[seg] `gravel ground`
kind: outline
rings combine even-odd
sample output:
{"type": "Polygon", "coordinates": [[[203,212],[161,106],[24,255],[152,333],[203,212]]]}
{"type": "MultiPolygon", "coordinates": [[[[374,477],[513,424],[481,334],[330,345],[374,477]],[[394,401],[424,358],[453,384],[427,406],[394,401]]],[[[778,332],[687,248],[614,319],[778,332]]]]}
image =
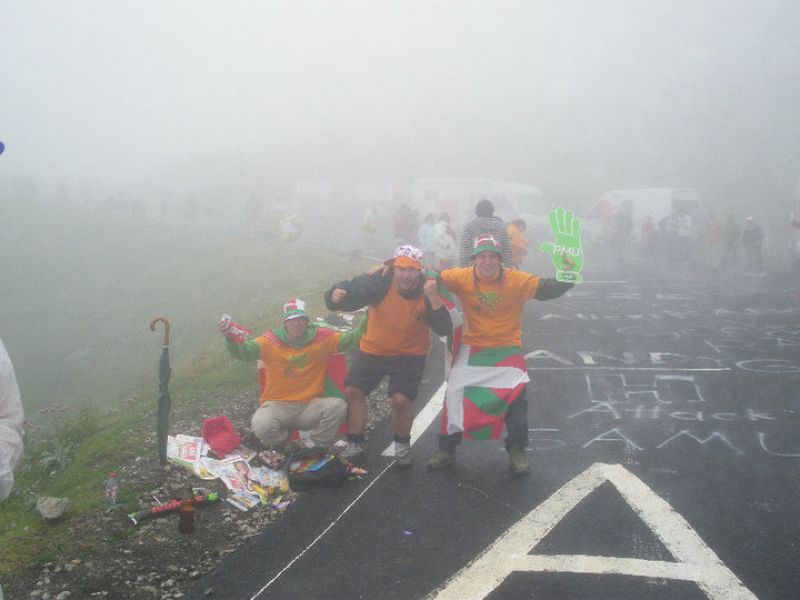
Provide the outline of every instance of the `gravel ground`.
{"type": "MultiPolygon", "coordinates": [[[[223,556],[233,552],[247,539],[260,533],[273,521],[281,518],[281,513],[259,507],[244,513],[224,501],[198,507],[195,530],[192,534],[180,534],[177,527],[178,519],[175,513],[147,520],[136,527],[122,511],[105,512],[101,509],[79,516],[67,517],[71,535],[75,542],[73,551],[53,562],[31,565],[16,579],[2,585],[7,599],[37,598],[58,600],[91,598],[136,599],[177,599],[182,597],[193,581],[214,569],[223,556]]],[[[192,486],[204,486],[213,491],[224,493],[224,486],[219,481],[203,481],[183,469],[171,465],[161,466],[154,453],[119,468],[120,485],[145,491],[138,497],[142,509],[154,505],[154,495],[161,499],[184,496],[192,486]]],[[[257,403],[254,394],[226,400],[227,414],[244,439],[249,431],[250,417],[257,403]]],[[[389,407],[385,381],[368,399],[370,411],[367,432],[388,417],[389,407]]],[[[173,415],[172,432],[199,436],[202,420],[213,415],[173,415]]],[[[206,592],[209,597],[223,598],[221,594],[210,588],[206,592]]]]}

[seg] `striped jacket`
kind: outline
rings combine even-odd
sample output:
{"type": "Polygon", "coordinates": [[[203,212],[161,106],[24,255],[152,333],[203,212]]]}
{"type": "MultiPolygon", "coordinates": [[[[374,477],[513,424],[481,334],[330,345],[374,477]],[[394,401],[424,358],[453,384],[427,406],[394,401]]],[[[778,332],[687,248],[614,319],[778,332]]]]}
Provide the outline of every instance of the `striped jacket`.
{"type": "Polygon", "coordinates": [[[512,266],[512,253],[511,246],[506,227],[502,220],[496,217],[478,217],[465,225],[461,236],[459,266],[464,267],[469,266],[474,243],[476,237],[483,234],[491,234],[500,243],[502,254],[502,261],[505,265],[512,266]]]}

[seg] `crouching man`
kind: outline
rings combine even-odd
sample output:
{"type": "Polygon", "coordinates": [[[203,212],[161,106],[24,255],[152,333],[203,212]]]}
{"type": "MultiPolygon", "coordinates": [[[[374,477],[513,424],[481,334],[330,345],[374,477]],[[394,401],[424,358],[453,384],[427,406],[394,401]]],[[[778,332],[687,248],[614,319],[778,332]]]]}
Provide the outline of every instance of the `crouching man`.
{"type": "Polygon", "coordinates": [[[257,338],[245,341],[232,333],[230,319],[222,319],[219,324],[220,331],[225,337],[225,344],[233,357],[247,361],[262,360],[265,370],[265,382],[259,402],[260,406],[253,415],[251,426],[254,435],[268,448],[283,451],[293,429],[309,430],[312,447],[326,450],[334,441],[347,413],[347,404],[342,398],[324,395],[326,365],[331,355],[357,347],[363,331],[365,318],[357,329],[344,333],[310,324],[304,303],[300,298],[288,301],[283,307],[283,326],[270,331],[257,338]]]}

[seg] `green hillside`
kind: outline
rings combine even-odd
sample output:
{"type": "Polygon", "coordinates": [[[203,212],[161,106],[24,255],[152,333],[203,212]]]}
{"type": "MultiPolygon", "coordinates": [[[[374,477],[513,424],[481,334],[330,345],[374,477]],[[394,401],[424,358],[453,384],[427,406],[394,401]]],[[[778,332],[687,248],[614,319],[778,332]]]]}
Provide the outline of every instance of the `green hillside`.
{"type": "Polygon", "coordinates": [[[276,242],[157,224],[122,213],[94,208],[57,209],[44,205],[4,203],[0,208],[0,273],[4,273],[0,303],[0,334],[15,363],[27,416],[36,419],[40,409],[58,402],[70,405],[69,415],[79,405],[102,407],[142,392],[154,376],[162,338],[148,330],[149,320],[162,314],[172,322],[171,350],[176,378],[201,364],[205,373],[224,356],[215,326],[222,311],[257,330],[274,324],[283,301],[296,294],[308,299],[311,309],[322,311],[321,292],[349,267],[327,252],[314,251],[304,246],[287,247],[276,242]]]}
{"type": "MultiPolygon", "coordinates": [[[[224,398],[258,389],[255,368],[229,358],[215,326],[222,311],[258,332],[279,323],[283,301],[296,295],[306,299],[312,315],[326,315],[321,293],[335,281],[352,275],[368,265],[349,262],[332,249],[315,249],[308,246],[160,225],[116,212],[81,208],[65,209],[7,202],[0,203],[0,334],[15,364],[26,413],[35,422],[27,428],[25,454],[17,474],[15,489],[0,511],[0,582],[19,567],[49,559],[70,543],[68,527],[43,526],[34,511],[36,497],[46,495],[70,497],[74,516],[99,507],[103,479],[109,471],[133,459],[150,445],[143,442],[155,430],[154,408],[157,395],[157,365],[161,351],[162,327],[152,334],[147,323],[159,314],[171,321],[171,352],[173,372],[170,388],[174,410],[224,413],[224,398]],[[71,408],[64,412],[39,413],[42,408],[62,403],[71,408]]],[[[129,503],[137,490],[126,490],[129,503]]]]}

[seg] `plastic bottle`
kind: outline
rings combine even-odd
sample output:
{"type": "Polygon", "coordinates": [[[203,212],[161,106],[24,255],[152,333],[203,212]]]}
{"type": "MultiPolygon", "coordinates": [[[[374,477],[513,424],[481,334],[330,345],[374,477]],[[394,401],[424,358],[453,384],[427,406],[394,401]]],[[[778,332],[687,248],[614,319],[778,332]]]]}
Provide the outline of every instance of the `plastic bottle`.
{"type": "Polygon", "coordinates": [[[193,499],[193,492],[190,491],[189,497],[180,504],[179,511],[179,532],[184,533],[192,533],[194,530],[194,521],[196,508],[193,499]]]}
{"type": "Polygon", "coordinates": [[[117,504],[118,481],[116,472],[110,472],[108,478],[105,482],[105,489],[103,501],[103,507],[107,513],[116,508],[117,504]]]}

